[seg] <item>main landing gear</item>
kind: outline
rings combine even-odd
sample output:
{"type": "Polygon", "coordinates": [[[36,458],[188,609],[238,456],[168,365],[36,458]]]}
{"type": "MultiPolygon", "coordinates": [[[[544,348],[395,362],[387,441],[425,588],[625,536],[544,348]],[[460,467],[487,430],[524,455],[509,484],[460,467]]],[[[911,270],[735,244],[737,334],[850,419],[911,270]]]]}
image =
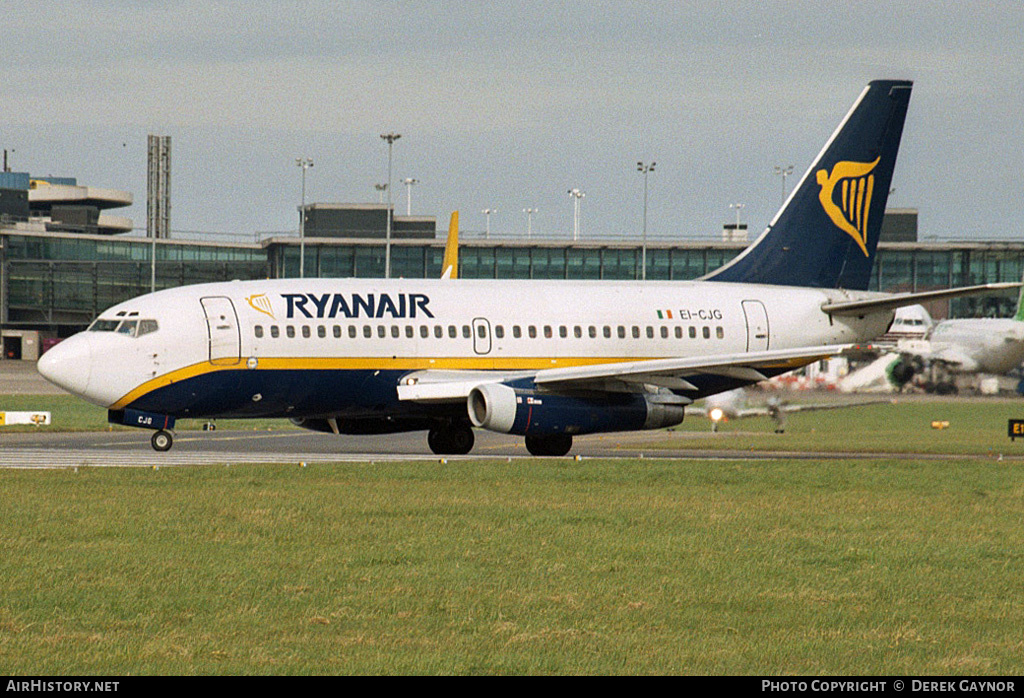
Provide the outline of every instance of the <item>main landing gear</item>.
{"type": "Polygon", "coordinates": [[[466,424],[460,423],[434,427],[428,431],[428,445],[433,453],[440,455],[464,455],[470,452],[474,444],[475,438],[471,428],[466,424]]]}
{"type": "Polygon", "coordinates": [[[528,451],[535,456],[563,456],[567,454],[572,446],[572,436],[567,434],[557,434],[553,435],[539,436],[525,435],[525,444],[528,451]]]}

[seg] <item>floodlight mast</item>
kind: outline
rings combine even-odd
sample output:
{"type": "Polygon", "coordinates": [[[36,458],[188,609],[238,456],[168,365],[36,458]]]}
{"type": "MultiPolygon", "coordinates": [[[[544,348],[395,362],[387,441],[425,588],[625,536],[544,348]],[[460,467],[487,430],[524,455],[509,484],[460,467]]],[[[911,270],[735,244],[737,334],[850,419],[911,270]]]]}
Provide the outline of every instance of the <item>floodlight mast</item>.
{"type": "Polygon", "coordinates": [[[648,173],[655,171],[656,162],[652,162],[648,164],[638,160],[637,165],[637,171],[643,174],[644,186],[642,229],[642,241],[641,280],[646,280],[646,271],[647,265],[646,261],[647,245],[647,222],[648,200],[648,173]]]}
{"type": "Polygon", "coordinates": [[[388,146],[387,200],[386,221],[385,269],[385,278],[391,278],[391,254],[392,204],[391,195],[392,189],[391,185],[392,177],[392,151],[394,142],[400,138],[402,134],[392,133],[380,134],[381,139],[387,142],[388,146]]]}
{"type": "Polygon", "coordinates": [[[296,158],[296,165],[301,168],[302,172],[301,204],[300,209],[300,259],[299,264],[300,278],[304,278],[304,233],[307,214],[305,201],[306,195],[306,170],[313,167],[314,163],[312,159],[307,157],[296,158]]]}

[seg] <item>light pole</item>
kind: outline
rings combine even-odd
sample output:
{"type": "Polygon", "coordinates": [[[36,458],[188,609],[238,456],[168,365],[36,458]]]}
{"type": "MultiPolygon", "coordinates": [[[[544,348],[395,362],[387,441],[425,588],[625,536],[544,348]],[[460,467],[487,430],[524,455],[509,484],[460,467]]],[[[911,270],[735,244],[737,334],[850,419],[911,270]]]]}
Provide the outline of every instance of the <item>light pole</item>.
{"type": "Polygon", "coordinates": [[[481,211],[486,215],[486,225],[485,238],[489,240],[490,228],[490,215],[497,210],[488,208],[481,211]]]}
{"type": "Polygon", "coordinates": [[[786,195],[786,177],[792,173],[794,169],[794,165],[789,165],[784,167],[780,166],[775,166],[774,168],[775,174],[782,176],[782,204],[785,205],[786,195]]]}
{"type": "Polygon", "coordinates": [[[522,211],[527,214],[528,220],[528,224],[527,239],[530,239],[532,236],[532,215],[538,212],[538,209],[534,208],[526,208],[522,211]]]}
{"type": "Polygon", "coordinates": [[[648,174],[655,170],[656,163],[652,162],[648,165],[641,161],[637,161],[637,170],[643,174],[644,186],[642,237],[642,280],[646,280],[646,259],[647,237],[648,179],[648,174]]]}
{"type": "Polygon", "coordinates": [[[391,200],[391,195],[392,155],[393,143],[401,137],[401,134],[393,133],[380,134],[381,138],[387,142],[388,148],[387,200],[386,221],[385,271],[385,278],[390,278],[391,264],[391,223],[392,219],[391,200]]]}
{"type": "Polygon", "coordinates": [[[739,239],[740,223],[740,215],[741,209],[745,208],[745,204],[741,203],[733,203],[728,206],[736,210],[736,223],[733,234],[732,240],[734,241],[739,239]]]}
{"type": "Polygon", "coordinates": [[[411,193],[412,187],[420,182],[418,179],[410,178],[402,179],[402,183],[406,185],[407,189],[407,216],[411,216],[411,193]]]}
{"type": "Polygon", "coordinates": [[[378,183],[374,184],[374,188],[378,193],[379,203],[384,204],[384,194],[388,187],[387,183],[378,183]]]}
{"type": "Polygon", "coordinates": [[[305,199],[305,190],[306,170],[313,167],[314,163],[311,158],[303,157],[296,159],[296,165],[300,167],[302,171],[302,203],[300,209],[300,259],[299,263],[300,269],[300,278],[304,278],[304,231],[306,218],[305,199]]]}
{"type": "Polygon", "coordinates": [[[585,193],[577,188],[575,188],[568,190],[568,194],[573,200],[574,214],[573,237],[574,241],[578,240],[579,234],[580,202],[581,199],[585,197],[585,193]]]}

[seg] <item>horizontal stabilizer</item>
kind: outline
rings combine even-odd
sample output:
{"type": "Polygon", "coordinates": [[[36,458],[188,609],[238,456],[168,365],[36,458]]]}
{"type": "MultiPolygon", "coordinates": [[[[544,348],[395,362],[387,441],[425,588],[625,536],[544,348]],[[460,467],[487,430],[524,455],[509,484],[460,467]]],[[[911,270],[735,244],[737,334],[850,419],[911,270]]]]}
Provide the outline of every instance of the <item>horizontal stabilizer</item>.
{"type": "Polygon", "coordinates": [[[927,301],[932,301],[972,295],[978,295],[1021,287],[1023,282],[1005,282],[914,293],[892,294],[877,298],[829,303],[820,306],[822,311],[832,316],[857,316],[914,305],[927,301]]]}

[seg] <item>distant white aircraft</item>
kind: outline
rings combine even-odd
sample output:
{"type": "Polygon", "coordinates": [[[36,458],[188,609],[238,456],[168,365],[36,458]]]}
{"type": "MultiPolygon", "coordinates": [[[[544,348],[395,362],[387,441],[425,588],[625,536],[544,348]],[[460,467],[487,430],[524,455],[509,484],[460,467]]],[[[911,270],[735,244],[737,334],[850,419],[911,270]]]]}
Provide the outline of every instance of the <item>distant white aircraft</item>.
{"type": "MultiPolygon", "coordinates": [[[[925,307],[918,305],[900,309],[887,337],[896,339],[886,354],[890,361],[879,364],[885,371],[860,369],[885,378],[896,388],[901,388],[917,375],[927,375],[926,388],[937,393],[956,393],[954,378],[958,375],[981,373],[995,375],[1004,375],[1024,363],[1024,294],[1021,295],[1014,318],[950,319],[934,322],[925,307]],[[917,328],[925,329],[922,334],[915,336],[917,328]]],[[[859,383],[866,387],[865,376],[854,373],[846,381],[846,388],[859,383]]]]}
{"type": "Polygon", "coordinates": [[[880,400],[861,401],[854,403],[837,400],[813,403],[788,403],[777,395],[771,395],[761,404],[754,404],[751,398],[751,394],[745,387],[710,396],[704,400],[704,408],[689,408],[688,412],[693,411],[706,417],[711,421],[712,431],[717,431],[720,423],[754,417],[767,417],[773,420],[775,433],[784,433],[788,414],[800,412],[841,409],[877,403],[880,400]]]}

